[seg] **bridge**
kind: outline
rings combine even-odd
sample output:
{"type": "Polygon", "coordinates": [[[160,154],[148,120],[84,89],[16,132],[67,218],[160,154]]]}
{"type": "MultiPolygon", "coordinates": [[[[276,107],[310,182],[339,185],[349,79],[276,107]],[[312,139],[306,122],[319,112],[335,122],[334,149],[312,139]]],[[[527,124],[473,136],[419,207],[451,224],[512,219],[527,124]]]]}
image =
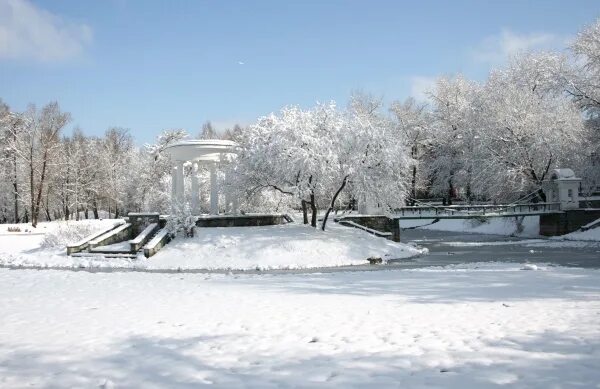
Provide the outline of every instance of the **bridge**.
{"type": "Polygon", "coordinates": [[[412,219],[477,219],[489,217],[508,217],[531,216],[562,213],[560,202],[545,202],[543,203],[506,204],[500,205],[467,205],[445,206],[409,206],[400,208],[393,214],[393,218],[409,220],[412,219]]]}

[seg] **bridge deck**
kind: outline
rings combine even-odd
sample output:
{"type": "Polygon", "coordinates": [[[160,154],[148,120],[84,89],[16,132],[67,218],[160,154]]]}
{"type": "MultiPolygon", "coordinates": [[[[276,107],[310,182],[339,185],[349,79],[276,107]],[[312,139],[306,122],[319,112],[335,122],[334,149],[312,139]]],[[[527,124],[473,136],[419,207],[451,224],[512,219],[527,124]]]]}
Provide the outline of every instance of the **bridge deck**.
{"type": "Polygon", "coordinates": [[[394,214],[393,218],[404,220],[427,219],[477,219],[489,217],[509,217],[532,216],[536,216],[546,214],[551,214],[564,213],[561,211],[537,211],[539,212],[501,213],[471,214],[454,214],[450,215],[446,214],[434,214],[406,215],[394,214]]]}
{"type": "Polygon", "coordinates": [[[424,206],[406,207],[400,208],[393,217],[401,219],[472,219],[486,217],[509,217],[532,216],[547,214],[551,214],[562,213],[560,209],[560,203],[533,203],[529,204],[491,205],[442,206],[424,206]]]}

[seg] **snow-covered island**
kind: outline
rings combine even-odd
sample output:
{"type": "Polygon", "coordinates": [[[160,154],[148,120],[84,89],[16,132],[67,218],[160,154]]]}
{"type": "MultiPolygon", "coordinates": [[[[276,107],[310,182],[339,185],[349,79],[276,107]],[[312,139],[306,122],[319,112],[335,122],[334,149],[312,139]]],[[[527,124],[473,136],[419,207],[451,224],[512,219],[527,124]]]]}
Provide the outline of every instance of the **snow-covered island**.
{"type": "MultiPolygon", "coordinates": [[[[360,230],[332,224],[326,232],[296,223],[274,226],[254,227],[198,228],[195,236],[188,239],[181,237],[175,239],[156,255],[146,259],[141,253],[132,258],[94,256],[86,257],[68,256],[64,248],[69,241],[75,241],[103,227],[113,225],[116,220],[80,221],[41,223],[36,232],[17,234],[0,231],[0,266],[44,268],[81,268],[96,269],[101,268],[183,270],[262,270],[323,268],[369,264],[369,258],[378,258],[384,263],[390,260],[408,259],[426,255],[427,249],[379,238],[360,230]]],[[[28,227],[21,225],[23,231],[28,227]]]]}

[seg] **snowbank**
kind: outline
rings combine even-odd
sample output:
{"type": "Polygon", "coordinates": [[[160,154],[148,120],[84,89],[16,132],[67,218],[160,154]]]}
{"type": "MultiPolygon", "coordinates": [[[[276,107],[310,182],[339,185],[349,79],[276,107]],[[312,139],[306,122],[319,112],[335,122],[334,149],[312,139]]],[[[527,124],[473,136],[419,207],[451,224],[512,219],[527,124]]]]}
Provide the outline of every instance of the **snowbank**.
{"type": "MultiPolygon", "coordinates": [[[[59,267],[164,269],[175,270],[179,269],[238,270],[297,269],[367,264],[370,257],[375,257],[383,260],[408,258],[424,254],[427,250],[373,236],[361,230],[341,226],[331,223],[326,232],[299,224],[257,227],[197,228],[195,238],[177,238],[148,260],[140,254],[137,258],[106,258],[101,256],[87,257],[70,257],[66,255],[64,246],[52,246],[44,245],[44,236],[0,236],[0,265],[21,266],[59,267]],[[4,248],[8,246],[12,246],[8,251],[4,248]]],[[[59,227],[53,226],[52,231],[61,231],[59,227]]]]}
{"type": "Polygon", "coordinates": [[[559,239],[572,240],[596,241],[600,241],[600,227],[598,227],[585,231],[576,231],[572,233],[561,236],[559,239]]]}
{"type": "Polygon", "coordinates": [[[527,216],[523,218],[523,231],[518,231],[517,226],[513,217],[503,217],[489,218],[481,220],[477,219],[442,219],[433,224],[434,219],[402,220],[400,222],[401,228],[408,228],[417,227],[420,229],[424,229],[444,231],[473,233],[512,236],[534,237],[539,235],[539,216],[527,216]]]}
{"type": "Polygon", "coordinates": [[[178,268],[185,269],[201,267],[207,269],[237,269],[241,270],[256,269],[293,269],[366,264],[369,257],[376,257],[384,260],[409,258],[425,252],[411,246],[376,237],[357,229],[341,226],[331,223],[326,232],[303,225],[293,224],[260,227],[196,228],[196,237],[188,239],[181,238],[168,245],[146,263],[148,268],[178,268]]]}

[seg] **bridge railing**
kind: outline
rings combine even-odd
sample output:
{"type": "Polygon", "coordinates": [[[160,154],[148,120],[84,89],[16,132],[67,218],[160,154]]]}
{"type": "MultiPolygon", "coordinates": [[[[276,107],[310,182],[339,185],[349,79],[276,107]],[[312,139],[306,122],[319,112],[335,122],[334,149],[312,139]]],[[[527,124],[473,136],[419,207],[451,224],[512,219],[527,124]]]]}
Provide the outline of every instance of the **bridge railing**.
{"type": "Polygon", "coordinates": [[[491,216],[495,214],[524,214],[556,212],[560,211],[560,203],[556,202],[546,202],[544,203],[510,204],[506,205],[469,205],[447,206],[411,206],[403,207],[397,210],[396,214],[400,216],[417,216],[425,217],[448,216],[452,215],[459,216],[475,216],[479,215],[486,216],[491,216]]]}

